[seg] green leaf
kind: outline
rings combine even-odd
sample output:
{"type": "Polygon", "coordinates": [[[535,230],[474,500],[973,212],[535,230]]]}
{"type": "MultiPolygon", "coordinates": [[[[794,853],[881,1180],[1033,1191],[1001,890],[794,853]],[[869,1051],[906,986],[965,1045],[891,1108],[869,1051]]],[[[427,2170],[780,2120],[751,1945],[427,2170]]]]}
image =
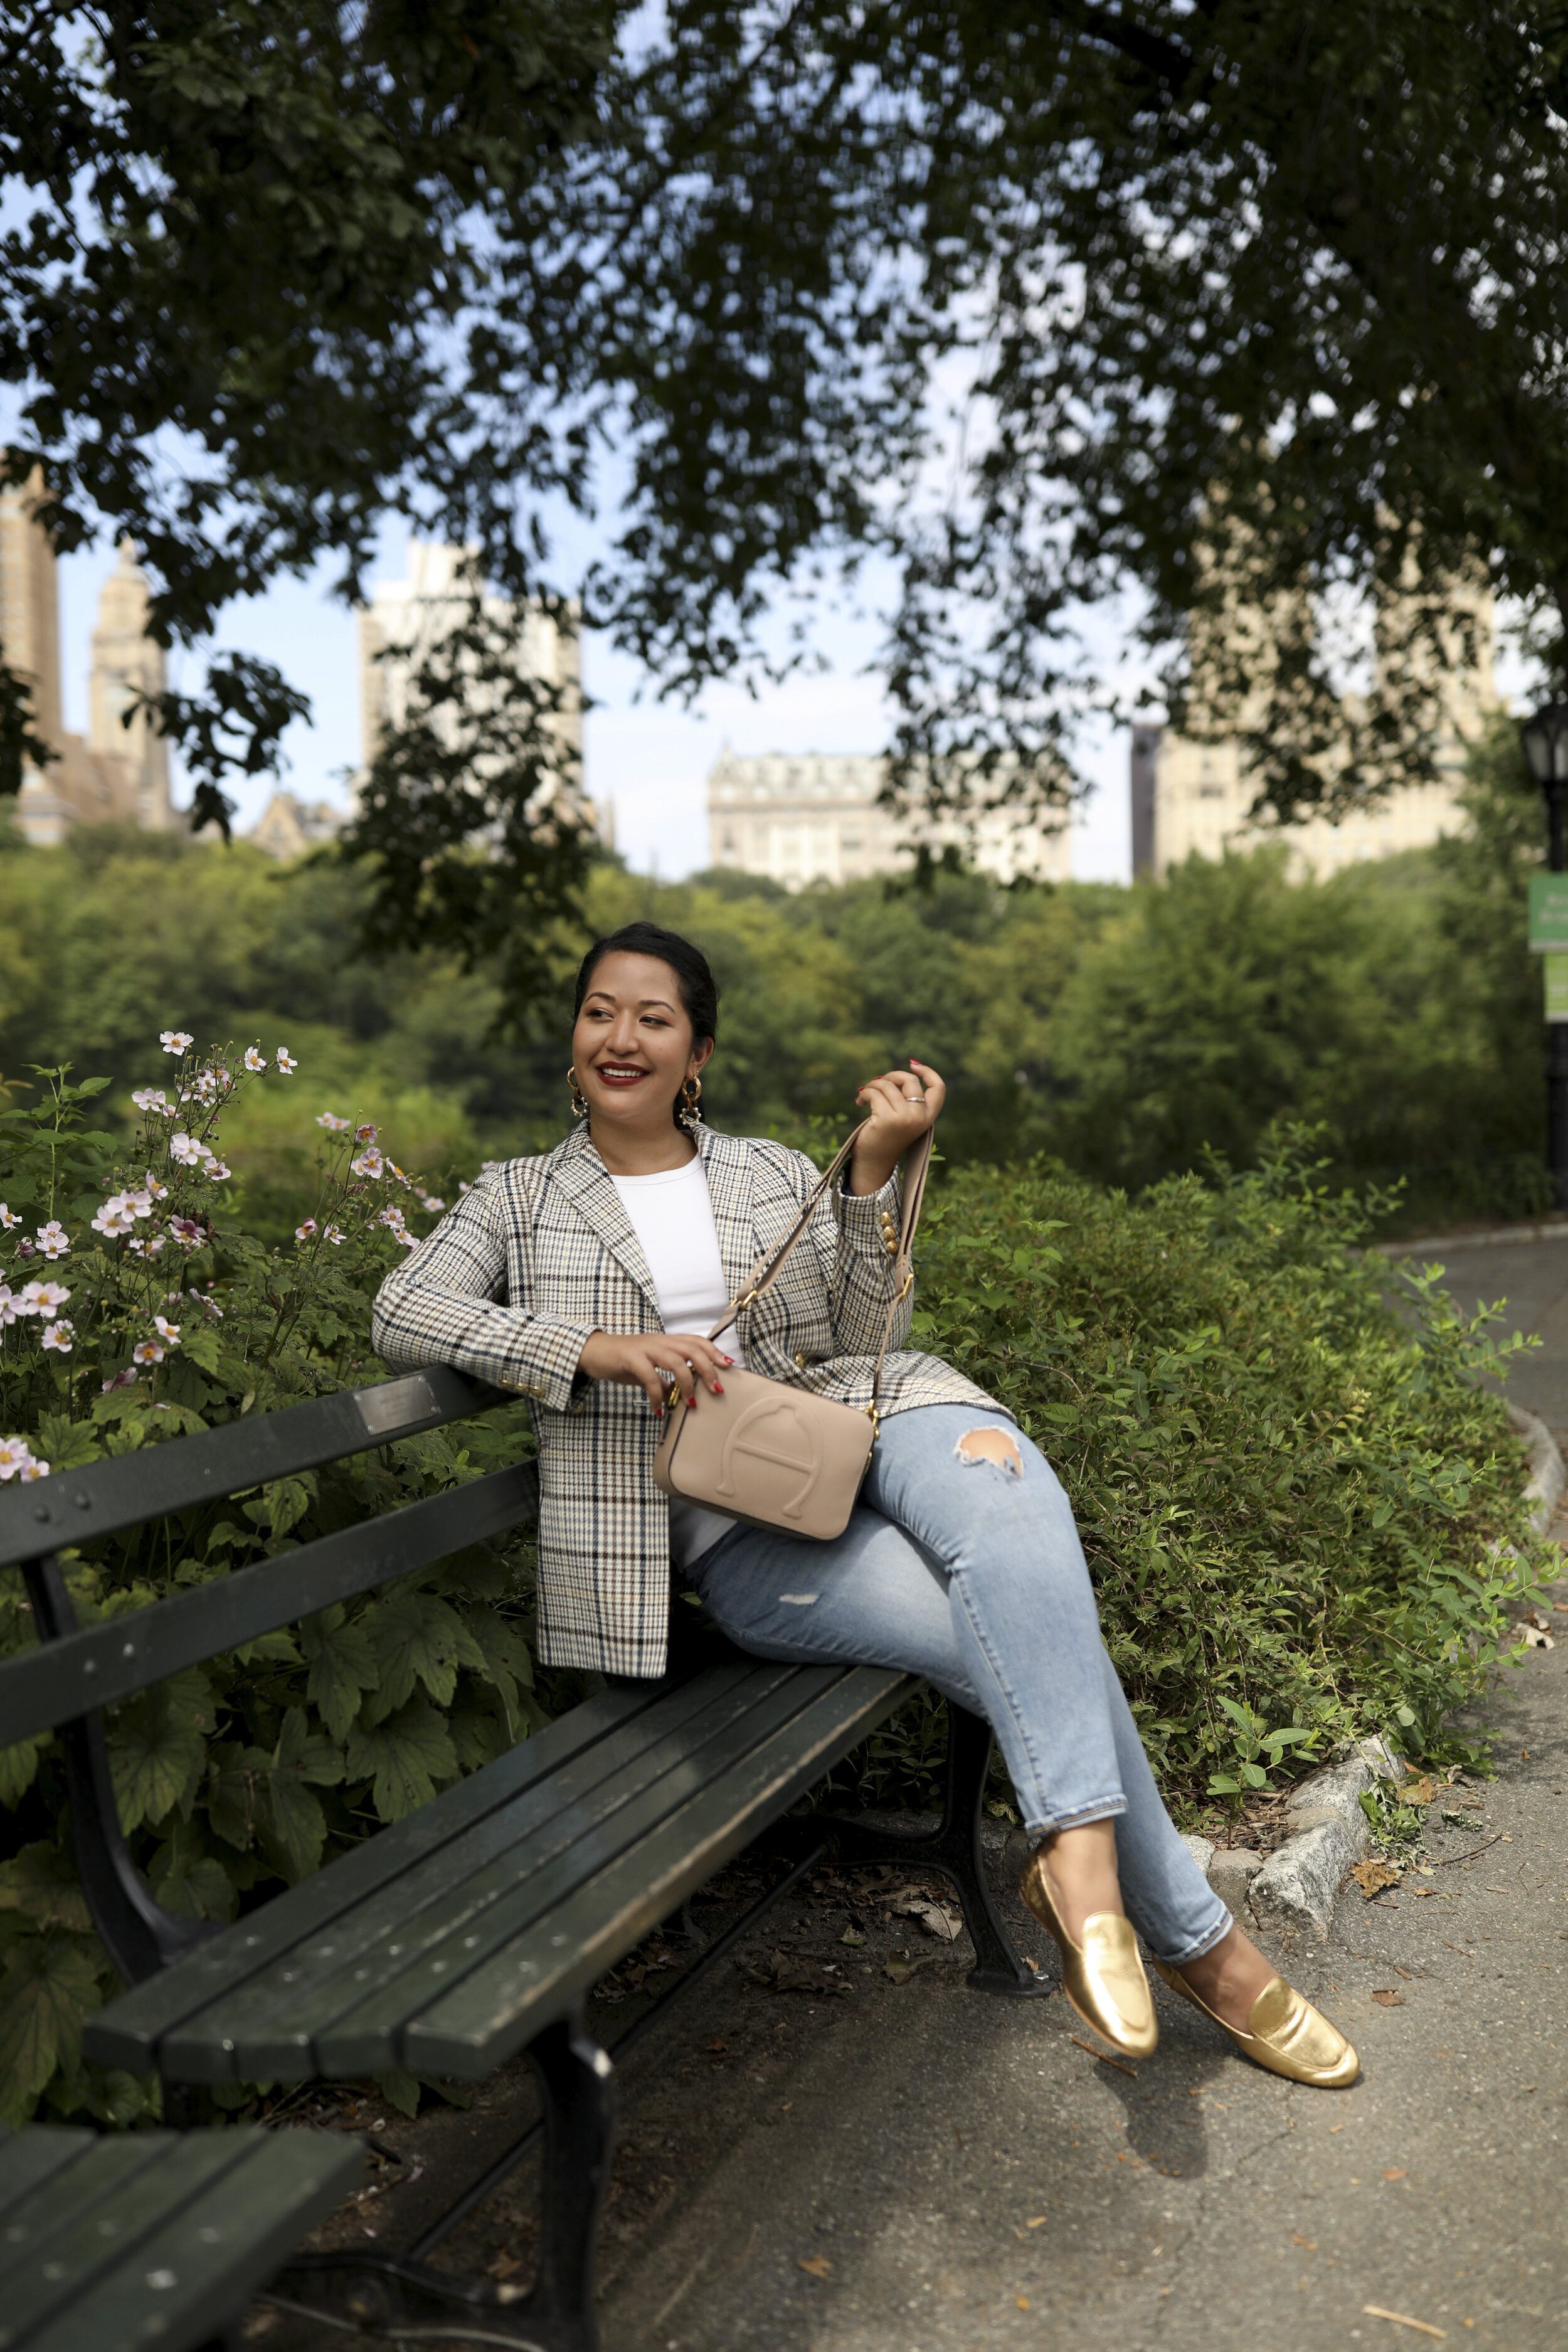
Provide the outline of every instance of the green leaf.
{"type": "Polygon", "coordinates": [[[82,2023],[100,2005],[101,1996],[94,1967],[80,1948],[58,1935],[27,1936],[11,1947],[0,1981],[0,2120],[15,2124],[24,2121],[58,2063],[70,2072],[79,2062],[82,2023]]]}
{"type": "Polygon", "coordinates": [[[304,1621],[300,1628],[301,1651],[310,1665],[306,1686],[308,1698],[316,1706],[332,1739],[341,1744],[346,1738],[358,1712],[363,1693],[374,1688],[379,1678],[374,1651],[368,1634],[360,1624],[346,1622],[342,1606],[336,1606],[304,1621]]]}
{"type": "Polygon", "coordinates": [[[91,1933],[91,1919],[73,1864],[65,1852],[54,1843],[37,1842],[27,1845],[0,1865],[0,1910],[16,1910],[39,1928],[57,1927],[82,1933],[91,1933]]]}
{"type": "Polygon", "coordinates": [[[0,1808],[16,1809],[36,1780],[39,1757],[48,1735],[40,1735],[0,1748],[0,1808]]]}
{"type": "Polygon", "coordinates": [[[147,1874],[153,1897],[166,1909],[180,1916],[229,1922],[237,1916],[239,1891],[221,1860],[208,1850],[202,1832],[195,1823],[177,1822],[171,1837],[154,1852],[147,1874]]]}
{"type": "Polygon", "coordinates": [[[156,1826],[177,1806],[185,1807],[200,1781],[215,1717],[211,1685],[201,1669],[187,1668],[114,1711],[108,1733],[110,1759],[121,1823],[128,1832],[144,1823],[156,1826]]]}
{"type": "Polygon", "coordinates": [[[453,1606],[434,1593],[401,1589],[380,1598],[363,1621],[374,1646],[380,1683],[370,1706],[371,1719],[383,1717],[403,1706],[419,1681],[437,1705],[445,1706],[452,1700],[459,1662],[482,1667],[483,1657],[453,1606]]]}
{"type": "Polygon", "coordinates": [[[395,1822],[431,1800],[437,1786],[458,1777],[458,1760],[445,1725],[421,1694],[408,1702],[397,1714],[371,1727],[357,1726],[350,1732],[345,1758],[350,1780],[374,1779],[373,1803],[381,1821],[395,1822]]]}

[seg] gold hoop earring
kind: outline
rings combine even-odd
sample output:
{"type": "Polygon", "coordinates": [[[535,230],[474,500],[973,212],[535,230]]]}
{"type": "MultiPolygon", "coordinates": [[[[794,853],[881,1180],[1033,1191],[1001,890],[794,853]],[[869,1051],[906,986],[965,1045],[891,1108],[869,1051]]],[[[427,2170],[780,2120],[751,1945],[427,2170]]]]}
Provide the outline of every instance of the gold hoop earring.
{"type": "Polygon", "coordinates": [[[700,1076],[692,1075],[685,1081],[681,1090],[681,1107],[677,1113],[678,1122],[693,1131],[701,1121],[702,1116],[700,1106],[702,1088],[700,1076]]]}
{"type": "Polygon", "coordinates": [[[577,1082],[574,1065],[566,1074],[573,1098],[574,1115],[583,1118],[589,1115],[589,1105],[577,1082]]]}

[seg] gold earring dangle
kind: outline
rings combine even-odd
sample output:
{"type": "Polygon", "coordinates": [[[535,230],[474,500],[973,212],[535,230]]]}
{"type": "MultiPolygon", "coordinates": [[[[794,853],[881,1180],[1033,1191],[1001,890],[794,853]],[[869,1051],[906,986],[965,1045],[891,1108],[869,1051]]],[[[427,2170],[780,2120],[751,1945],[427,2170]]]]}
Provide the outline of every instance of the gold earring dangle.
{"type": "Polygon", "coordinates": [[[574,1066],[571,1066],[566,1075],[572,1094],[574,1114],[578,1117],[586,1117],[589,1113],[589,1105],[579,1086],[574,1066]]]}
{"type": "Polygon", "coordinates": [[[702,1088],[700,1076],[691,1075],[685,1082],[681,1090],[682,1108],[678,1114],[679,1122],[689,1129],[694,1129],[700,1123],[702,1116],[700,1106],[702,1088]]]}

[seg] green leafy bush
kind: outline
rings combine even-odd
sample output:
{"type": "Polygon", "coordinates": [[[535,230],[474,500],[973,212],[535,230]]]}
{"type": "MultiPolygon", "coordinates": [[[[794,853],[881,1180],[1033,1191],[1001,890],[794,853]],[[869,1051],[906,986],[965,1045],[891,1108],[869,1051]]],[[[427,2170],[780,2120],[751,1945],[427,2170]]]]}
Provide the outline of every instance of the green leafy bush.
{"type": "Polygon", "coordinates": [[[1009,1409],[1053,1462],[1072,1500],[1098,1591],[1108,1644],[1167,1798],[1188,1809],[1253,1788],[1358,1734],[1386,1727],[1407,1753],[1434,1759],[1468,1752],[1450,1721],[1510,1645],[1505,1601],[1530,1589],[1545,1555],[1527,1526],[1524,1455],[1498,1395],[1478,1385],[1522,1344],[1493,1345],[1481,1317],[1462,1318],[1433,1274],[1397,1273],[1361,1244],[1385,1203],[1327,1190],[1309,1132],[1275,1136],[1257,1171],[1171,1180],[1136,1202],[1047,1171],[956,1170],[928,1205],[915,1340],[957,1364],[1009,1409]]]}
{"type": "MultiPolygon", "coordinates": [[[[368,1341],[371,1300],[388,1266],[442,1203],[401,1171],[370,1127],[322,1112],[317,1202],[286,1250],[265,1245],[227,1211],[221,1129],[248,1089],[291,1087],[291,1055],[230,1051],[193,1058],[190,1039],[169,1032],[173,1078],[137,1094],[140,1122],[128,1162],[87,1118],[101,1080],[73,1087],[63,1071],[40,1071],[36,1100],[0,1110],[0,1477],[27,1480],[379,1376],[368,1341]]],[[[230,1919],[257,1891],[300,1878],[380,1823],[395,1820],[542,1721],[528,1636],[530,1553],[522,1541],[480,1547],[174,1677],[107,1714],[107,1734],[121,1821],[159,1900],[180,1915],[230,1919]]],[[[0,2118],[17,2121],[37,2108],[128,2121],[156,2097],[151,2085],[83,2066],[80,2024],[114,1985],[75,1884],[58,1743],[45,1738],[0,1749],[0,2118]]],[[[515,1459],[531,1443],[521,1405],[298,1475],[63,1556],[69,1593],[83,1622],[110,1617],[515,1459]]],[[[35,1638],[21,1575],[0,1574],[0,1654],[35,1638]]]]}

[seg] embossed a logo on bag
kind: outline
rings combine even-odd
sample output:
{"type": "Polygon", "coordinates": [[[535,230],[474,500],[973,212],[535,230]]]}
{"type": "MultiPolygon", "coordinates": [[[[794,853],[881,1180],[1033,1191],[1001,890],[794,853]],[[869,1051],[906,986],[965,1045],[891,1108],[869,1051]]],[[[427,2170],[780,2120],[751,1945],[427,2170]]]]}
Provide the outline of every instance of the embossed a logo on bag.
{"type": "Polygon", "coordinates": [[[789,1401],[768,1398],[752,1404],[724,1436],[716,1493],[726,1497],[736,1495],[733,1462],[738,1454],[799,1475],[802,1482],[793,1497],[779,1506],[784,1517],[798,1519],[811,1497],[821,1474],[823,1458],[819,1429],[789,1401]],[[773,1424],[765,1434],[758,1426],[763,1423],[773,1424]]]}

